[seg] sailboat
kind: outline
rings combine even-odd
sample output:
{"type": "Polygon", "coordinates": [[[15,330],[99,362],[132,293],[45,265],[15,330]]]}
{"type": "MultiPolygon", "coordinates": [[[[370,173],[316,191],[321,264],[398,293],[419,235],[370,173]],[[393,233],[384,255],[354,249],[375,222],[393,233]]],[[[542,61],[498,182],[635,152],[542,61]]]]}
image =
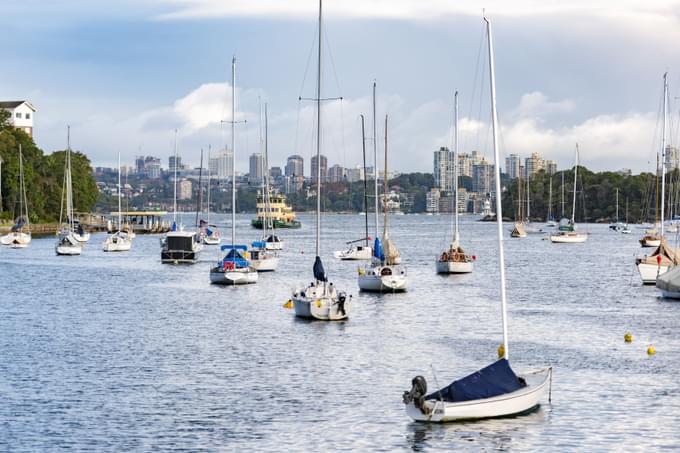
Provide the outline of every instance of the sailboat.
{"type": "MultiPolygon", "coordinates": [[[[639,241],[642,247],[659,247],[662,241],[662,235],[659,234],[659,229],[661,225],[659,221],[659,180],[658,176],[659,172],[659,155],[657,152],[656,181],[656,191],[655,214],[655,225],[645,230],[645,234],[639,241]]],[[[661,201],[661,205],[664,206],[664,200],[662,196],[661,201]]],[[[660,211],[664,211],[662,207],[660,211]]],[[[665,162],[663,164],[665,168],[665,162]]],[[[665,117],[665,112],[664,113],[664,119],[665,117]]]]}
{"type": "Polygon", "coordinates": [[[265,209],[269,212],[265,212],[265,220],[263,227],[261,240],[252,242],[249,254],[249,258],[251,266],[260,272],[271,271],[275,271],[278,265],[279,259],[278,252],[267,248],[267,239],[274,235],[268,235],[268,227],[272,227],[269,199],[269,177],[268,154],[268,120],[267,105],[265,102],[264,117],[265,128],[264,137],[264,158],[262,162],[263,177],[261,181],[261,188],[265,201],[265,209]]]}
{"type": "Polygon", "coordinates": [[[132,241],[127,232],[122,230],[122,217],[121,194],[122,190],[121,181],[121,174],[120,151],[118,157],[118,185],[117,189],[118,195],[118,231],[108,236],[103,245],[103,252],[113,252],[128,251],[131,249],[132,241]]]}
{"type": "MultiPolygon", "coordinates": [[[[678,250],[670,247],[664,236],[664,220],[665,202],[664,204],[665,193],[664,189],[665,183],[665,159],[661,158],[661,172],[662,176],[661,187],[661,195],[660,224],[659,222],[660,234],[657,236],[659,244],[652,254],[641,257],[636,257],[635,262],[643,284],[653,284],[658,281],[659,277],[667,272],[672,267],[678,265],[678,250]]],[[[663,117],[661,154],[665,153],[666,145],[667,124],[668,96],[667,73],[663,74],[663,117]]]]}
{"type": "Polygon", "coordinates": [[[526,180],[527,185],[526,190],[526,198],[527,196],[526,205],[526,218],[524,224],[524,229],[527,234],[542,234],[543,230],[535,225],[531,222],[530,213],[530,176],[527,171],[526,180]]]}
{"type": "Polygon", "coordinates": [[[71,162],[70,133],[70,125],[67,128],[67,148],[65,158],[65,169],[63,183],[62,199],[60,217],[61,230],[57,233],[58,239],[55,249],[56,255],[80,255],[82,251],[81,241],[76,238],[73,207],[72,190],[71,162]]]}
{"type": "Polygon", "coordinates": [[[0,244],[8,246],[12,248],[26,248],[31,241],[30,221],[28,211],[28,207],[24,177],[22,147],[20,143],[18,148],[19,152],[19,199],[20,203],[19,216],[16,218],[15,223],[11,228],[11,232],[0,238],[0,244]]]}
{"type": "Polygon", "coordinates": [[[546,222],[546,227],[553,228],[557,226],[558,225],[556,221],[555,222],[554,217],[552,213],[552,173],[549,177],[549,195],[548,212],[546,222]]]}
{"type": "Polygon", "coordinates": [[[200,235],[192,231],[184,230],[182,225],[177,226],[177,164],[178,160],[177,153],[177,130],[175,130],[174,151],[174,179],[173,206],[173,222],[170,230],[161,240],[161,263],[168,264],[193,264],[197,262],[202,247],[200,243],[200,235]]]}
{"type": "Polygon", "coordinates": [[[559,231],[550,235],[551,242],[556,243],[581,243],[586,242],[589,234],[577,232],[577,227],[575,222],[576,202],[576,192],[578,165],[578,144],[576,144],[575,153],[574,181],[573,194],[572,216],[570,220],[562,219],[559,226],[559,231]]]}
{"type": "Polygon", "coordinates": [[[460,245],[458,202],[458,92],[456,91],[454,95],[454,138],[454,171],[453,180],[454,184],[452,218],[452,241],[447,249],[438,258],[436,264],[436,271],[440,274],[463,273],[469,273],[473,271],[473,264],[475,257],[467,254],[460,245]]]}
{"type": "Polygon", "coordinates": [[[370,260],[373,252],[370,242],[371,239],[368,233],[368,198],[367,189],[366,166],[365,130],[365,119],[362,113],[361,117],[362,135],[363,166],[364,172],[364,176],[363,180],[364,186],[364,206],[365,226],[365,236],[363,239],[359,239],[347,242],[349,249],[342,251],[336,251],[334,256],[342,260],[370,260]]]}
{"type": "MultiPolygon", "coordinates": [[[[320,256],[321,250],[321,165],[317,165],[316,190],[316,221],[315,258],[313,266],[313,274],[314,280],[309,285],[295,289],[291,298],[296,316],[304,318],[330,321],[341,320],[348,318],[352,303],[352,296],[338,290],[334,284],[330,282],[326,273],[320,256]]],[[[319,0],[318,42],[317,79],[316,95],[317,125],[316,148],[317,162],[320,162],[321,146],[322,114],[321,106],[322,86],[322,53],[323,41],[322,0],[319,0]]]]}
{"type": "Polygon", "coordinates": [[[513,229],[509,231],[512,238],[523,238],[527,237],[527,233],[525,229],[523,206],[523,200],[522,191],[523,185],[521,173],[518,178],[517,185],[518,198],[517,202],[518,206],[518,209],[515,213],[515,217],[516,221],[514,222],[513,229]]]}
{"type": "Polygon", "coordinates": [[[221,251],[226,252],[225,256],[216,263],[210,270],[210,281],[215,284],[232,285],[239,285],[257,283],[258,279],[258,274],[256,269],[251,266],[247,258],[247,246],[236,244],[236,179],[235,166],[236,161],[235,135],[236,113],[235,107],[236,99],[235,82],[236,84],[236,57],[234,56],[232,60],[232,89],[231,130],[231,141],[233,156],[233,160],[231,180],[232,190],[232,200],[231,244],[226,244],[221,246],[221,251]]]}
{"type": "Polygon", "coordinates": [[[553,367],[548,367],[519,376],[510,367],[509,356],[503,235],[500,171],[500,156],[498,141],[494,67],[490,22],[485,17],[488,41],[491,94],[492,128],[495,163],[495,182],[497,222],[497,234],[499,249],[500,284],[503,336],[503,348],[499,353],[500,359],[492,364],[445,387],[428,394],[426,379],[417,375],[412,381],[411,390],[404,392],[403,399],[407,415],[416,421],[441,422],[499,417],[525,413],[539,406],[545,391],[551,381],[553,367]]]}
{"type": "Polygon", "coordinates": [[[630,234],[631,232],[628,221],[628,198],[626,198],[626,221],[623,227],[620,231],[623,234],[630,234]]]}
{"type": "MultiPolygon", "coordinates": [[[[201,237],[203,245],[219,245],[221,241],[220,233],[216,225],[215,225],[210,222],[211,208],[211,173],[209,168],[208,172],[207,193],[207,221],[201,221],[199,225],[201,229],[201,237]]],[[[209,146],[208,153],[208,162],[210,162],[210,155],[211,151],[209,146]]]]}
{"type": "Polygon", "coordinates": [[[620,232],[624,227],[624,226],[619,220],[619,190],[620,189],[616,188],[616,205],[615,222],[609,225],[609,229],[614,231],[616,232],[620,232]]]}
{"type": "MultiPolygon", "coordinates": [[[[406,291],[408,283],[406,268],[400,265],[401,259],[400,252],[389,236],[388,219],[388,178],[387,155],[387,130],[388,119],[386,115],[385,119],[384,170],[383,212],[384,214],[382,243],[378,237],[376,224],[376,236],[373,248],[373,256],[370,265],[358,267],[358,283],[360,290],[374,292],[401,292],[406,291]]],[[[377,195],[376,197],[376,212],[377,210],[377,195]]]]}

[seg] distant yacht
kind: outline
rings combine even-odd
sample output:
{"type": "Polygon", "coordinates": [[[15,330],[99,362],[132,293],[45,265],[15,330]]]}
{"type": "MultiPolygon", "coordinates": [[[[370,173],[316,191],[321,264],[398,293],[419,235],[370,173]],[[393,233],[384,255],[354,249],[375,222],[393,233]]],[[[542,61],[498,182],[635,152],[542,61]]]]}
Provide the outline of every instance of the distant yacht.
{"type": "Polygon", "coordinates": [[[584,243],[588,238],[588,234],[578,232],[575,220],[577,176],[578,170],[578,144],[576,144],[575,155],[574,178],[573,196],[572,215],[570,220],[564,219],[560,221],[559,231],[550,235],[550,239],[552,243],[584,243]]]}
{"type": "Polygon", "coordinates": [[[16,218],[15,223],[11,228],[11,232],[0,238],[0,244],[14,248],[26,248],[30,243],[32,238],[30,228],[30,220],[28,210],[28,206],[24,176],[23,164],[22,145],[18,144],[19,162],[19,216],[16,218]]]}

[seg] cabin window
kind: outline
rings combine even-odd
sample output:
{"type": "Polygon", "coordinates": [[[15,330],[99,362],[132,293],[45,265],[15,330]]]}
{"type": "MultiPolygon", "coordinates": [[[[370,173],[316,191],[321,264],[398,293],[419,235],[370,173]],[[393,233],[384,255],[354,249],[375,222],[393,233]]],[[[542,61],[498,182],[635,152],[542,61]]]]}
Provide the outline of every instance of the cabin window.
{"type": "Polygon", "coordinates": [[[30,119],[31,115],[30,117],[31,114],[30,113],[26,113],[25,115],[25,119],[30,119]]]}
{"type": "Polygon", "coordinates": [[[22,118],[22,116],[21,112],[16,112],[15,117],[18,118],[22,118]]]}

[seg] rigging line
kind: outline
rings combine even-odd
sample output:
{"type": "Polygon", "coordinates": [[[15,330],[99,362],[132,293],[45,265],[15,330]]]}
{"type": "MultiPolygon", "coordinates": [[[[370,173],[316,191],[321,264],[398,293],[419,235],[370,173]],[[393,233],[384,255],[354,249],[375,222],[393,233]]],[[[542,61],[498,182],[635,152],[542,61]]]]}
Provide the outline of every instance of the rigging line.
{"type": "Polygon", "coordinates": [[[302,97],[302,95],[306,81],[306,78],[308,74],[312,55],[316,46],[318,35],[318,30],[315,26],[314,35],[308,56],[303,77],[302,83],[300,87],[299,93],[299,97],[302,97]]]}
{"type": "Polygon", "coordinates": [[[327,51],[328,56],[331,63],[331,68],[333,69],[333,73],[336,84],[336,86],[338,93],[342,93],[342,91],[337,73],[336,67],[334,61],[331,47],[326,28],[324,28],[324,41],[326,45],[327,51]]]}
{"type": "MultiPolygon", "coordinates": [[[[477,56],[477,60],[475,64],[475,69],[473,81],[473,85],[470,100],[468,118],[473,118],[473,114],[474,102],[477,91],[477,83],[478,79],[483,46],[485,37],[485,28],[483,24],[482,26],[480,36],[478,49],[477,56]]],[[[480,82],[480,98],[481,96],[481,84],[480,82]]]]}

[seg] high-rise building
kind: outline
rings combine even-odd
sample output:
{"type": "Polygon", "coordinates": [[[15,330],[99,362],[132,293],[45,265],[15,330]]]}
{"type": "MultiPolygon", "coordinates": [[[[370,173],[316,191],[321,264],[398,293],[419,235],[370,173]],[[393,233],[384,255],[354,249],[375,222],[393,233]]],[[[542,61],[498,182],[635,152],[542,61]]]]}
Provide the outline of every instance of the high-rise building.
{"type": "Polygon", "coordinates": [[[506,159],[506,173],[509,179],[515,179],[521,176],[521,157],[517,154],[510,154],[506,159]]]}
{"type": "Polygon", "coordinates": [[[187,179],[182,179],[178,184],[178,191],[177,198],[180,200],[188,200],[192,198],[192,184],[191,180],[187,179]]]}
{"type": "Polygon", "coordinates": [[[434,187],[429,190],[426,194],[426,212],[435,213],[439,212],[439,206],[441,195],[440,189],[434,187]]]}
{"type": "Polygon", "coordinates": [[[298,155],[292,155],[287,158],[287,162],[285,168],[285,176],[304,176],[304,160],[302,156],[298,155]]]}
{"type": "Polygon", "coordinates": [[[472,177],[472,170],[473,166],[479,162],[479,154],[477,151],[473,151],[472,154],[464,153],[458,153],[458,172],[459,176],[463,176],[472,177]]]}
{"type": "Polygon", "coordinates": [[[334,183],[341,182],[345,179],[345,170],[340,164],[336,164],[328,169],[328,182],[334,183]]]}
{"type": "Polygon", "coordinates": [[[156,157],[150,156],[146,156],[144,159],[144,173],[146,177],[150,179],[159,179],[161,174],[161,159],[156,157]]]}
{"type": "Polygon", "coordinates": [[[479,195],[485,196],[495,191],[493,190],[494,184],[494,165],[490,164],[486,159],[482,158],[479,163],[473,166],[473,175],[472,180],[473,191],[479,195]]]}
{"type": "Polygon", "coordinates": [[[525,176],[531,176],[541,170],[545,170],[544,165],[545,161],[542,158],[540,154],[535,152],[531,154],[531,157],[525,159],[525,176]]]}
{"type": "Polygon", "coordinates": [[[249,159],[249,175],[248,180],[249,184],[261,184],[264,174],[264,156],[260,153],[252,153],[249,159]]]}
{"type": "Polygon", "coordinates": [[[231,179],[233,168],[233,151],[225,149],[217,152],[216,155],[211,155],[209,162],[209,170],[211,174],[215,176],[218,181],[225,182],[231,179]]]}
{"type": "Polygon", "coordinates": [[[544,168],[547,175],[551,176],[556,174],[557,172],[557,165],[556,161],[552,160],[545,160],[544,163],[544,168]]]}
{"type": "Polygon", "coordinates": [[[272,180],[276,180],[278,178],[282,176],[282,170],[280,167],[276,166],[275,167],[271,167],[269,171],[269,176],[272,180]]]}
{"type": "Polygon", "coordinates": [[[169,172],[174,173],[176,168],[177,172],[179,172],[182,168],[181,156],[176,157],[173,155],[169,157],[168,162],[168,166],[169,172]]]}
{"type": "Polygon", "coordinates": [[[679,168],[680,160],[680,154],[679,149],[670,145],[667,145],[665,151],[665,163],[666,171],[671,171],[679,168]]]}
{"type": "Polygon", "coordinates": [[[452,187],[453,165],[453,153],[446,147],[441,147],[440,149],[434,152],[433,170],[434,180],[434,186],[444,191],[450,191],[452,187]]]}
{"type": "Polygon", "coordinates": [[[145,171],[145,161],[144,156],[136,156],[135,159],[135,170],[136,174],[141,175],[143,175],[145,171]]]}
{"type": "MultiPolygon", "coordinates": [[[[320,169],[321,181],[322,183],[326,181],[327,173],[327,159],[325,155],[320,155],[320,169]]],[[[316,182],[317,176],[318,175],[317,170],[317,157],[316,155],[311,158],[311,176],[312,182],[316,182]]]]}
{"type": "Polygon", "coordinates": [[[356,182],[361,181],[364,179],[364,174],[363,167],[361,166],[357,166],[354,168],[350,168],[346,169],[346,178],[348,182],[352,183],[356,182]]]}

